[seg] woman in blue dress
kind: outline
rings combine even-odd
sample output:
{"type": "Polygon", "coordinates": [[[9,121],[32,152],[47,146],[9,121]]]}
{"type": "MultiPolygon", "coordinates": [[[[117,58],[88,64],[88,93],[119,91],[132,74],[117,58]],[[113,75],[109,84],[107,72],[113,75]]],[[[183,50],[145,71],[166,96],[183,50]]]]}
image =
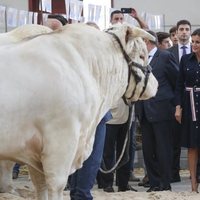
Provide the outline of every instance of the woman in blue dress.
{"type": "Polygon", "coordinates": [[[188,160],[191,179],[191,183],[192,191],[198,192],[198,185],[196,177],[198,155],[200,151],[200,29],[196,29],[191,35],[192,39],[192,53],[182,56],[180,64],[180,68],[179,75],[177,82],[176,91],[176,110],[175,115],[177,122],[181,123],[182,129],[182,134],[181,141],[182,147],[188,148],[188,160]]]}

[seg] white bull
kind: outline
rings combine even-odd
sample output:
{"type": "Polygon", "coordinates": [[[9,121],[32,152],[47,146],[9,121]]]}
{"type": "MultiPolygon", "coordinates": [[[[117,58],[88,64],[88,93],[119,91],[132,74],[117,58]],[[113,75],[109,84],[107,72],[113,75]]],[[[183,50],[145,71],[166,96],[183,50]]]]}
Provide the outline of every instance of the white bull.
{"type": "MultiPolygon", "coordinates": [[[[67,25],[63,30],[52,33],[39,36],[29,40],[21,42],[17,44],[7,45],[0,48],[0,55],[1,59],[0,68],[0,103],[1,107],[0,118],[0,138],[1,142],[0,151],[0,159],[9,159],[18,161],[28,164],[30,175],[37,192],[37,198],[40,200],[63,200],[63,190],[66,184],[68,175],[81,167],[82,163],[91,153],[96,126],[104,115],[122,96],[125,92],[125,97],[132,96],[131,100],[145,99],[154,96],[156,93],[158,84],[154,76],[150,73],[148,83],[142,96],[140,96],[145,84],[145,76],[139,68],[132,66],[132,70],[140,77],[140,81],[136,87],[135,78],[131,75],[128,88],[128,66],[118,42],[111,35],[104,33],[86,25],[74,24],[76,25],[67,25]],[[135,92],[132,97],[133,89],[135,92]]],[[[147,55],[144,43],[140,36],[152,38],[149,34],[142,30],[125,25],[113,28],[113,31],[120,39],[122,46],[129,56],[133,60],[144,64],[144,55],[146,61],[147,55]]]]}
{"type": "MultiPolygon", "coordinates": [[[[24,25],[17,28],[9,32],[0,34],[0,46],[18,42],[28,37],[34,36],[40,34],[52,32],[53,31],[49,28],[45,26],[37,25],[31,24],[33,25],[24,25]]],[[[9,161],[0,161],[0,192],[3,192],[16,193],[13,187],[12,180],[12,171],[14,164],[13,162],[9,161]]]]}

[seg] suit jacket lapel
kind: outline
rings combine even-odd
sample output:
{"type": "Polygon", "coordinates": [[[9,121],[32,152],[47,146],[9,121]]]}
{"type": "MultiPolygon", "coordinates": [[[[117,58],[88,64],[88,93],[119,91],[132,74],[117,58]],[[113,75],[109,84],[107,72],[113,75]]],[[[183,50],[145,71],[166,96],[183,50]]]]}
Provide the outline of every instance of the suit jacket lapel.
{"type": "Polygon", "coordinates": [[[175,52],[175,56],[177,63],[181,62],[179,60],[179,49],[178,45],[176,45],[175,52]]]}
{"type": "Polygon", "coordinates": [[[172,47],[172,51],[171,51],[174,55],[177,63],[179,63],[179,51],[178,44],[177,44],[172,47]]]}

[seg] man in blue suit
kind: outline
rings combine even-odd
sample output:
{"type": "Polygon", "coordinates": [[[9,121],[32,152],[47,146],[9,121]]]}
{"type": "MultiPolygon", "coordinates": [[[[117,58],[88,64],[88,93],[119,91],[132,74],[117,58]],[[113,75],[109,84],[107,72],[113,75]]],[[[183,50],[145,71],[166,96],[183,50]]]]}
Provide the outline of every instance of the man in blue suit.
{"type": "MultiPolygon", "coordinates": [[[[150,185],[150,187],[146,192],[169,190],[171,190],[170,182],[171,176],[171,172],[170,165],[172,158],[172,145],[171,141],[172,125],[172,121],[174,118],[174,112],[175,108],[173,104],[174,92],[177,77],[178,73],[178,67],[174,56],[169,52],[165,50],[161,50],[157,48],[157,42],[148,40],[145,40],[149,54],[149,62],[152,67],[152,71],[158,82],[159,86],[156,96],[148,100],[142,101],[136,104],[136,113],[138,116],[141,123],[143,154],[150,185]]],[[[147,31],[151,34],[156,37],[155,33],[151,31],[147,31]]]]}

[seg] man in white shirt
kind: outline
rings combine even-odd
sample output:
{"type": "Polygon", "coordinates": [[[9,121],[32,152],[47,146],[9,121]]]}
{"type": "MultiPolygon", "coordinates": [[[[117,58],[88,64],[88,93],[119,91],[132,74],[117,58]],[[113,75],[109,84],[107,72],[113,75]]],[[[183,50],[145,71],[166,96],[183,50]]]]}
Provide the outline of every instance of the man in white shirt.
{"type": "Polygon", "coordinates": [[[173,53],[176,58],[177,62],[178,63],[179,63],[184,51],[182,47],[185,46],[185,53],[187,54],[191,53],[191,45],[190,41],[191,29],[191,25],[189,21],[187,20],[181,20],[177,22],[177,30],[176,34],[178,39],[178,44],[170,48],[169,51],[173,53]]]}
{"type": "MultiPolygon", "coordinates": [[[[106,128],[106,135],[104,149],[103,160],[104,158],[104,163],[107,169],[111,169],[113,166],[113,162],[120,157],[120,154],[122,150],[127,132],[128,121],[129,112],[129,108],[121,98],[117,105],[111,111],[113,118],[107,123],[106,128]]],[[[128,162],[116,170],[116,178],[119,192],[128,191],[138,191],[131,187],[128,183],[133,165],[132,165],[134,154],[133,144],[131,141],[129,151],[130,157],[128,162]]],[[[113,186],[114,178],[114,173],[102,174],[104,173],[98,173],[98,184],[100,189],[102,187],[105,192],[114,192],[113,186]]],[[[111,13],[110,21],[112,25],[118,23],[124,23],[124,15],[120,10],[116,10],[111,13]]],[[[130,15],[137,20],[141,28],[147,28],[146,24],[138,15],[136,10],[132,8],[130,15]]],[[[130,141],[134,137],[133,132],[130,135],[130,141]]]]}

